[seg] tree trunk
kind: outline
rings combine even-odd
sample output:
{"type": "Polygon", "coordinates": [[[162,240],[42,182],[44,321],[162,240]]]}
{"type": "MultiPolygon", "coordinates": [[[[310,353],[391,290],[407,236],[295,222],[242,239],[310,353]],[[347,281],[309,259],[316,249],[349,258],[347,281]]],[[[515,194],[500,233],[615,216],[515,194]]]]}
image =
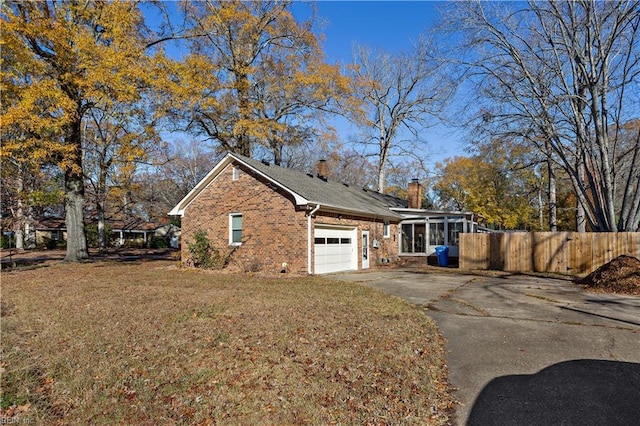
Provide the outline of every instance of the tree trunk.
{"type": "Polygon", "coordinates": [[[557,231],[557,202],[556,179],[552,164],[551,159],[548,158],[547,161],[549,180],[548,184],[549,196],[549,229],[552,233],[557,231]]]}
{"type": "Polygon", "coordinates": [[[64,260],[68,262],[78,262],[89,258],[84,221],[84,207],[85,203],[84,188],[84,181],[82,167],[81,136],[81,121],[77,119],[77,122],[72,124],[72,129],[66,143],[74,147],[74,162],[65,168],[65,198],[66,216],[65,220],[67,231],[67,249],[66,256],[64,260]]]}
{"type": "Polygon", "coordinates": [[[640,214],[640,172],[636,172],[640,158],[640,125],[635,140],[631,164],[630,162],[628,176],[625,185],[624,195],[623,199],[628,201],[622,205],[620,217],[618,224],[618,231],[621,232],[627,231],[632,232],[638,228],[638,217],[640,214]]]}
{"type": "Polygon", "coordinates": [[[108,166],[106,166],[100,168],[97,189],[97,203],[96,203],[98,218],[97,226],[98,242],[98,247],[101,252],[105,250],[107,245],[105,230],[105,205],[107,194],[107,172],[108,166]]]}
{"type": "Polygon", "coordinates": [[[270,142],[270,145],[272,149],[272,150],[274,162],[274,165],[281,166],[282,160],[282,154],[283,146],[278,143],[275,139],[270,142]]]}
{"type": "Polygon", "coordinates": [[[378,125],[379,127],[379,153],[378,176],[378,186],[377,191],[382,194],[384,193],[386,186],[386,165],[388,161],[389,151],[389,144],[390,138],[387,131],[385,129],[385,123],[381,120],[378,125]]]}
{"type": "MultiPolygon", "coordinates": [[[[586,214],[584,206],[580,198],[579,193],[578,196],[576,211],[576,228],[577,232],[581,232],[582,233],[586,232],[586,214]]],[[[578,167],[578,173],[579,179],[583,179],[584,173],[584,165],[580,164],[578,167]]]]}
{"type": "Polygon", "coordinates": [[[577,232],[583,233],[586,232],[586,217],[585,213],[584,208],[580,201],[577,202],[576,213],[576,228],[577,232]]]}
{"type": "Polygon", "coordinates": [[[15,232],[14,230],[15,236],[15,246],[16,250],[20,251],[24,251],[24,235],[23,226],[24,226],[22,221],[20,221],[17,225],[15,232]]]}
{"type": "Polygon", "coordinates": [[[15,248],[20,251],[24,251],[24,212],[22,200],[22,196],[24,188],[24,183],[22,175],[22,169],[21,166],[18,170],[17,185],[17,191],[18,195],[16,213],[16,221],[14,229],[15,239],[15,248]]]}
{"type": "Polygon", "coordinates": [[[544,219],[543,198],[543,185],[539,185],[538,190],[538,211],[539,229],[540,231],[544,230],[544,219]]]}
{"type": "Polygon", "coordinates": [[[235,84],[238,95],[239,107],[239,113],[241,124],[236,126],[240,132],[237,136],[237,144],[235,150],[236,153],[247,157],[251,157],[251,141],[249,136],[247,127],[249,122],[251,121],[250,100],[250,91],[251,87],[248,76],[242,72],[238,72],[236,75],[236,82],[235,84]]]}
{"type": "Polygon", "coordinates": [[[378,170],[378,186],[377,191],[380,193],[384,193],[386,176],[384,165],[383,166],[382,161],[379,165],[378,170]]]}
{"type": "Polygon", "coordinates": [[[88,252],[84,222],[84,183],[81,174],[68,171],[65,174],[65,196],[67,239],[67,251],[65,261],[70,262],[78,262],[89,258],[88,252]]]}
{"type": "Polygon", "coordinates": [[[103,203],[98,203],[99,206],[98,211],[98,221],[97,225],[98,241],[98,245],[100,252],[105,251],[106,247],[105,223],[104,207],[101,204],[103,203]]]}

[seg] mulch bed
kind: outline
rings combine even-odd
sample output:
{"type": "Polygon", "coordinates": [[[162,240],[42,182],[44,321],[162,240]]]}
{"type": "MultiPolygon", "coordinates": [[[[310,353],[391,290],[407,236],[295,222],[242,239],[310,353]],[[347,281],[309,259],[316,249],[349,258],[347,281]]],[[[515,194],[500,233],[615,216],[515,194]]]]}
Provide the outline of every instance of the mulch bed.
{"type": "Polygon", "coordinates": [[[634,257],[626,255],[622,255],[603,265],[580,281],[581,284],[590,290],[617,293],[636,295],[640,295],[640,260],[634,257]]]}

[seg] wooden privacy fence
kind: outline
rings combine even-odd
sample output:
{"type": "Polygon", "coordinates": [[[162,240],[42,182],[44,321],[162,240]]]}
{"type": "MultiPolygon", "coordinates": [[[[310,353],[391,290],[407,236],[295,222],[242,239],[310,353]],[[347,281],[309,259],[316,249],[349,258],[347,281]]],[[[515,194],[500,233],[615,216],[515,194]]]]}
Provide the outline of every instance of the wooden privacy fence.
{"type": "Polygon", "coordinates": [[[538,232],[532,233],[517,232],[513,233],[489,233],[461,234],[459,264],[461,269],[485,269],[527,272],[550,272],[568,274],[587,274],[615,258],[624,254],[640,258],[640,232],[600,233],[556,232],[538,232]]]}

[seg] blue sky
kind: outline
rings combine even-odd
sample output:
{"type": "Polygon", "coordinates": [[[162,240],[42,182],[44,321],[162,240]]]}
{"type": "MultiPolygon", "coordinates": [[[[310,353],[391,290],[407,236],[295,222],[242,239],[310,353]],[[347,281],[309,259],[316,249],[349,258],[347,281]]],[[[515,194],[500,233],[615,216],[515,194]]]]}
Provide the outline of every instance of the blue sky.
{"type": "MultiPolygon", "coordinates": [[[[437,8],[445,3],[433,1],[318,1],[316,5],[321,22],[323,32],[326,38],[324,46],[329,61],[348,62],[351,58],[351,45],[355,42],[386,50],[390,52],[406,50],[411,46],[411,40],[415,40],[437,20],[439,15],[437,8]]],[[[293,11],[296,16],[304,17],[309,7],[304,1],[294,3],[293,11]]]]}
{"type": "MultiPolygon", "coordinates": [[[[328,62],[346,64],[351,61],[352,45],[357,42],[377,49],[381,49],[391,53],[410,50],[412,41],[417,40],[420,34],[428,32],[440,20],[440,10],[447,3],[440,1],[321,1],[316,2],[318,19],[325,38],[323,46],[328,62]]],[[[424,154],[430,158],[429,164],[441,161],[447,157],[464,154],[462,145],[464,141],[459,134],[452,134],[452,129],[443,125],[438,125],[427,130],[428,151],[424,154]]],[[[342,140],[346,140],[350,134],[354,134],[355,130],[342,120],[336,120],[335,125],[342,140]]],[[[309,7],[307,2],[299,1],[294,4],[292,10],[295,16],[303,18],[308,17],[309,7]]]]}

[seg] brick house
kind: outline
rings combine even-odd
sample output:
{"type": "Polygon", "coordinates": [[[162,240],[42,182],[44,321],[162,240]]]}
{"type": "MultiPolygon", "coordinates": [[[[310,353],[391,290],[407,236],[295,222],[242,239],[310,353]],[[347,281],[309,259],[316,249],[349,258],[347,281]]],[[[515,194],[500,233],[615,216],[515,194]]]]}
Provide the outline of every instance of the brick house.
{"type": "Polygon", "coordinates": [[[169,214],[182,216],[182,254],[184,261],[189,259],[188,244],[193,241],[195,232],[203,229],[217,248],[236,247],[231,260],[243,270],[287,271],[300,274],[312,274],[365,269],[381,263],[395,260],[398,256],[397,229],[402,216],[390,210],[389,206],[406,207],[406,201],[327,179],[323,162],[316,176],[268,164],[229,152],[179,203],[169,214]]]}
{"type": "Polygon", "coordinates": [[[188,248],[198,230],[205,231],[213,245],[220,249],[233,251],[230,260],[231,264],[243,271],[289,272],[297,274],[318,274],[349,270],[361,270],[396,261],[401,257],[422,258],[429,256],[426,232],[429,220],[428,211],[420,209],[421,187],[416,181],[409,185],[409,201],[327,179],[326,163],[320,162],[317,175],[307,174],[273,165],[229,152],[168,214],[182,216],[182,260],[188,263],[190,256],[188,248]],[[405,235],[403,229],[412,234],[405,235]]]}

